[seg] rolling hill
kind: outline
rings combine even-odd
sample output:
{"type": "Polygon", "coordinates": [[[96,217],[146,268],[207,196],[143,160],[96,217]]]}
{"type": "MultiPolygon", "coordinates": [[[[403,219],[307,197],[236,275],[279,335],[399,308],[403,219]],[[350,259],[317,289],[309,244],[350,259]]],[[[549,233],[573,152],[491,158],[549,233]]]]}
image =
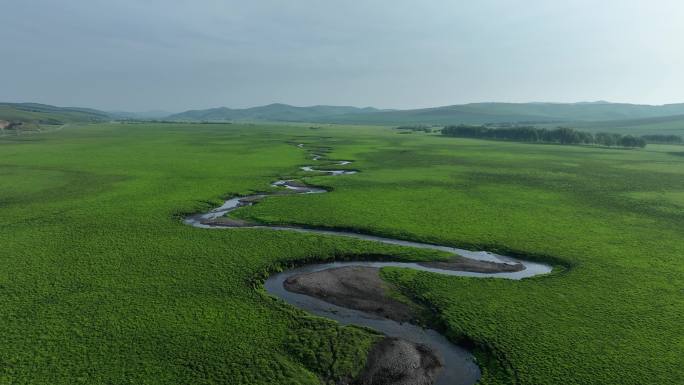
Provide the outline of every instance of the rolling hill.
{"type": "Polygon", "coordinates": [[[0,103],[0,120],[27,122],[42,124],[55,124],[76,123],[99,122],[111,120],[109,114],[94,109],[70,107],[58,107],[49,105],[33,103],[0,103]]]}
{"type": "Polygon", "coordinates": [[[328,121],[327,117],[336,116],[352,116],[358,114],[370,114],[381,111],[373,108],[362,108],[343,106],[324,106],[324,105],[305,107],[299,107],[277,103],[263,106],[241,109],[233,109],[225,107],[215,108],[203,110],[192,110],[181,113],[168,116],[167,120],[184,121],[246,121],[250,120],[261,121],[286,121],[301,122],[328,121]]]}
{"type": "Polygon", "coordinates": [[[153,110],[137,112],[126,111],[122,111],[116,110],[118,111],[106,111],[113,119],[118,120],[158,120],[163,119],[173,114],[174,113],[162,110],[153,110]]]}
{"type": "Polygon", "coordinates": [[[205,110],[193,110],[169,116],[168,120],[191,121],[238,121],[242,120],[315,122],[322,123],[361,124],[449,124],[522,123],[600,122],[616,120],[647,119],[678,115],[684,115],[684,104],[655,105],[641,105],[601,102],[589,103],[475,103],[431,108],[402,110],[381,110],[370,108],[324,106],[298,107],[282,104],[275,104],[244,109],[232,109],[224,107],[205,110]]]}
{"type": "Polygon", "coordinates": [[[326,120],[337,123],[374,123],[397,124],[417,123],[432,124],[452,124],[521,123],[547,123],[624,120],[629,119],[645,119],[684,114],[684,104],[675,104],[656,106],[598,102],[593,103],[477,103],[422,109],[394,111],[387,111],[350,115],[326,117],[326,120]]]}
{"type": "Polygon", "coordinates": [[[201,110],[193,110],[165,116],[160,110],[147,113],[107,112],[86,108],[62,107],[33,103],[0,103],[0,120],[25,122],[34,125],[99,122],[120,119],[136,119],[143,120],[160,119],[185,122],[271,121],[349,124],[399,125],[414,124],[432,124],[437,125],[502,123],[525,124],[553,127],[562,125],[593,132],[613,132],[639,135],[649,133],[684,135],[684,104],[647,105],[601,102],[585,102],[581,103],[476,103],[429,108],[404,110],[383,110],[370,107],[362,108],[346,106],[333,106],[321,105],[305,107],[277,104],[241,109],[223,107],[201,110]]]}
{"type": "Polygon", "coordinates": [[[661,134],[671,134],[684,136],[684,115],[674,115],[661,117],[623,120],[619,120],[598,122],[580,122],[573,125],[575,128],[595,132],[610,132],[637,135],[650,134],[656,133],[661,134]]]}

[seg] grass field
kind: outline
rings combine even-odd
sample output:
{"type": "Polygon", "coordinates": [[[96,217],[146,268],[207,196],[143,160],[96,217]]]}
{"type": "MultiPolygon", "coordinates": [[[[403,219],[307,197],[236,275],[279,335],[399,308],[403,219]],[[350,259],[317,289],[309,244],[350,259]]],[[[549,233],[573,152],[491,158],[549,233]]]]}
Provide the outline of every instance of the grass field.
{"type": "Polygon", "coordinates": [[[359,371],[375,334],[312,317],[265,295],[258,280],[268,272],[297,261],[384,255],[408,259],[431,257],[427,252],[332,237],[252,229],[204,230],[182,225],[178,215],[206,209],[222,197],[271,189],[269,182],[280,177],[305,177],[296,167],[311,162],[292,142],[332,148],[329,158],[354,160],[359,174],[337,178],[313,177],[307,181],[333,188],[333,193],[272,198],[235,214],[265,222],[348,228],[394,237],[503,251],[544,260],[566,267],[556,274],[517,282],[440,276],[396,269],[384,269],[384,278],[400,284],[405,293],[434,308],[447,335],[456,340],[466,337],[489,350],[483,384],[684,384],[684,264],[684,157],[680,146],[648,146],[641,151],[467,140],[423,134],[399,135],[395,130],[372,127],[305,127],[278,125],[101,125],[70,126],[59,132],[0,139],[0,307],[0,384],[317,384],[320,376],[334,380],[359,371]]]}

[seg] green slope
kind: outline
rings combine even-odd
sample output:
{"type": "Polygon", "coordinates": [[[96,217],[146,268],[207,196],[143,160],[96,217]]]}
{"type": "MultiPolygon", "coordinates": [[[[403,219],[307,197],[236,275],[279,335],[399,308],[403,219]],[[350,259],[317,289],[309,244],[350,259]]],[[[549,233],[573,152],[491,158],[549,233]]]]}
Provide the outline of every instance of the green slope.
{"type": "Polygon", "coordinates": [[[652,134],[672,134],[684,136],[684,115],[671,116],[652,118],[624,120],[620,120],[603,122],[585,122],[573,124],[573,127],[595,132],[613,132],[637,135],[652,134]]]}
{"type": "Polygon", "coordinates": [[[43,124],[55,124],[74,123],[97,122],[106,121],[110,119],[109,115],[104,112],[92,109],[69,107],[59,107],[48,105],[33,103],[0,103],[0,120],[31,122],[35,122],[43,124]]]}

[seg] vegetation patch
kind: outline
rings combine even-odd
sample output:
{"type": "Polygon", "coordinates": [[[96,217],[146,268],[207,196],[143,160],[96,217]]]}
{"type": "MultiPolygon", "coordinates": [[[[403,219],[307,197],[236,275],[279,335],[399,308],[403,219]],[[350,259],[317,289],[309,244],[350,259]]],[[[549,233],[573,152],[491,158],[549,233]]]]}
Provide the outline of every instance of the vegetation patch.
{"type": "Polygon", "coordinates": [[[539,128],[531,126],[519,126],[507,128],[491,128],[487,126],[477,126],[460,125],[456,126],[448,126],[442,129],[442,135],[455,137],[506,140],[537,143],[554,143],[568,145],[589,144],[610,147],[642,148],[646,146],[646,139],[642,137],[635,137],[631,135],[624,135],[613,133],[601,133],[593,134],[589,132],[578,131],[574,129],[565,127],[561,127],[554,129],[539,128]]]}

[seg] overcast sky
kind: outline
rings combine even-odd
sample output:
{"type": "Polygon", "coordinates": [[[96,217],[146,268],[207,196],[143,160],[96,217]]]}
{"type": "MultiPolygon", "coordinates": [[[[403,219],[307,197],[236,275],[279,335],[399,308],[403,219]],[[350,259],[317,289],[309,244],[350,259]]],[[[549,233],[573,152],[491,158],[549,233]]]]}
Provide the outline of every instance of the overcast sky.
{"type": "Polygon", "coordinates": [[[0,101],[30,101],[61,105],[137,111],[160,109],[173,111],[221,106],[242,107],[278,102],[300,105],[322,104],[409,108],[483,101],[575,101],[604,100],[653,104],[684,102],[684,0],[449,0],[439,1],[367,0],[363,1],[301,0],[0,0],[0,101]]]}

